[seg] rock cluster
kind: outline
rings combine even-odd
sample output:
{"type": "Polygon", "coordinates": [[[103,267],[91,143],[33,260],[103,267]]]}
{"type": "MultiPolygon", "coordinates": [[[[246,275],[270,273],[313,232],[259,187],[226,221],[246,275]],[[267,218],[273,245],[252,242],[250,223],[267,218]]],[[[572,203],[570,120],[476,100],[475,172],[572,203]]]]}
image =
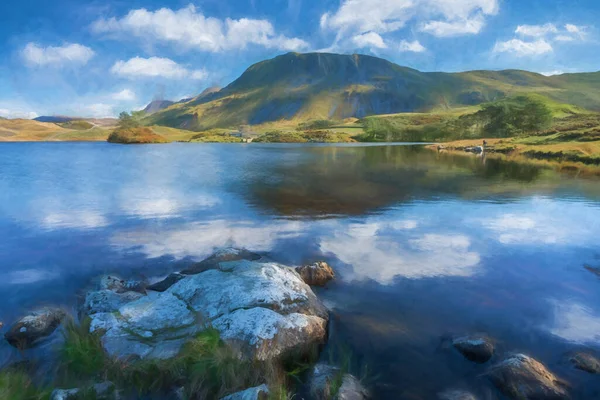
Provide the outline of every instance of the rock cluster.
{"type": "Polygon", "coordinates": [[[103,285],[100,290],[89,292],[82,307],[82,312],[91,318],[91,331],[99,333],[104,347],[110,355],[120,358],[134,357],[165,359],[176,355],[186,340],[210,326],[219,330],[222,339],[232,346],[243,359],[271,360],[325,341],[328,312],[309,287],[292,268],[271,262],[245,250],[226,249],[218,252],[176,278],[171,276],[156,285],[162,291],[156,292],[150,290],[144,294],[122,285],[103,285]]]}
{"type": "Polygon", "coordinates": [[[313,398],[317,399],[346,400],[364,400],[370,397],[368,390],[364,388],[360,381],[354,376],[344,372],[338,368],[326,364],[320,363],[314,367],[310,381],[310,391],[313,398]]]}

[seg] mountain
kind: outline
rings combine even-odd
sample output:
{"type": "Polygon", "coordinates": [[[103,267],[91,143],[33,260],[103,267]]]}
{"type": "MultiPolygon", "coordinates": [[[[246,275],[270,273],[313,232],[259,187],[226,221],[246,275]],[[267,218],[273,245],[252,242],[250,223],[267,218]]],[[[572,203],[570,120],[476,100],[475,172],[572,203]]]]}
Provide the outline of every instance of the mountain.
{"type": "Polygon", "coordinates": [[[152,114],[161,110],[167,108],[172,105],[176,103],[175,102],[167,100],[154,100],[148,104],[144,109],[143,111],[148,114],[152,114]]]}
{"type": "Polygon", "coordinates": [[[280,120],[344,119],[350,117],[362,118],[369,115],[424,111],[436,108],[451,108],[484,103],[520,93],[537,93],[559,102],[573,104],[589,109],[600,110],[600,73],[570,74],[548,77],[535,73],[516,70],[494,71],[474,71],[458,73],[424,72],[401,66],[380,58],[364,55],[347,55],[320,53],[289,53],[253,65],[231,84],[217,92],[201,95],[185,102],[175,104],[148,117],[147,123],[196,130],[231,127],[247,124],[253,125],[280,120]]]}

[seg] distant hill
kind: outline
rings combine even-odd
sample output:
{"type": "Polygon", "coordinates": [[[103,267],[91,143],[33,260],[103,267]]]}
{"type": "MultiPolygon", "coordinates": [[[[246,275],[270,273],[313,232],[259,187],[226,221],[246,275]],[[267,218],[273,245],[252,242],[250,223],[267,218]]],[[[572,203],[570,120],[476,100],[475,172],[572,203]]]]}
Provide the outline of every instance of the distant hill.
{"type": "Polygon", "coordinates": [[[148,104],[144,109],[143,111],[148,114],[152,114],[161,110],[167,108],[172,105],[176,103],[175,102],[167,100],[154,100],[148,104]]]}
{"type": "Polygon", "coordinates": [[[58,116],[41,116],[33,119],[33,121],[58,124],[62,126],[65,124],[71,124],[85,122],[94,126],[105,127],[109,127],[116,126],[118,120],[115,118],[86,118],[80,117],[58,116]]]}
{"type": "Polygon", "coordinates": [[[254,125],[279,120],[301,121],[327,119],[361,118],[370,115],[389,114],[476,105],[521,93],[538,93],[558,102],[572,104],[591,110],[600,110],[600,73],[570,74],[548,77],[535,73],[516,70],[494,71],[475,71],[459,73],[423,72],[395,64],[380,58],[363,55],[348,55],[317,53],[289,53],[256,64],[247,69],[239,78],[223,89],[210,93],[204,93],[188,101],[174,104],[149,116],[146,123],[195,130],[233,127],[246,124],[254,125]]]}

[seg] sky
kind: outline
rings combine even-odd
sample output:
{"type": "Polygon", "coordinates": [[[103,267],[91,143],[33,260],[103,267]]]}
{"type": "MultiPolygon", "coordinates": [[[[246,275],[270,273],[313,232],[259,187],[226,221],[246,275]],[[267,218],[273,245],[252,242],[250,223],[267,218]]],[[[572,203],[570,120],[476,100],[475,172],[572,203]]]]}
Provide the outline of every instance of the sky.
{"type": "Polygon", "coordinates": [[[140,109],[154,99],[177,100],[197,95],[209,87],[227,85],[252,64],[288,52],[327,52],[375,55],[418,70],[452,72],[479,69],[524,69],[549,75],[600,70],[600,33],[594,26],[600,13],[600,2],[595,0],[172,0],[4,0],[0,5],[0,117],[31,118],[43,115],[102,117],[116,116],[119,112],[140,109]]]}

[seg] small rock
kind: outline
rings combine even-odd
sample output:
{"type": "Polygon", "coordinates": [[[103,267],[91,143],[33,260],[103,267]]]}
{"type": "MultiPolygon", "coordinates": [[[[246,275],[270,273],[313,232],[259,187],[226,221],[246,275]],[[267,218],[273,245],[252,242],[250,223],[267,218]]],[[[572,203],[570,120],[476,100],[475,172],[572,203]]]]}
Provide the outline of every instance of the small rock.
{"type": "Polygon", "coordinates": [[[466,358],[471,361],[482,364],[490,360],[494,353],[494,346],[490,338],[489,338],[484,335],[473,335],[469,336],[465,336],[456,338],[452,341],[453,346],[466,358]]]}
{"type": "Polygon", "coordinates": [[[316,262],[316,263],[308,265],[301,266],[296,268],[296,270],[300,275],[306,284],[313,286],[325,286],[328,281],[335,279],[335,274],[332,268],[325,262],[316,262]]]}
{"type": "Polygon", "coordinates": [[[50,400],[75,400],[81,397],[82,394],[93,394],[95,399],[102,400],[114,399],[117,397],[115,391],[115,385],[111,382],[104,382],[93,386],[86,390],[78,389],[80,388],[70,389],[57,389],[53,391],[50,397],[50,400]]]}
{"type": "Polygon", "coordinates": [[[264,384],[259,386],[247,389],[243,391],[237,392],[228,396],[222,398],[221,400],[264,400],[268,399],[269,391],[268,387],[264,384]]]}
{"type": "Polygon", "coordinates": [[[600,374],[600,360],[594,356],[587,353],[580,352],[571,356],[570,360],[574,367],[583,371],[588,372],[592,374],[600,374]]]}
{"type": "Polygon", "coordinates": [[[350,374],[344,373],[338,368],[326,364],[320,363],[315,366],[310,381],[310,389],[312,396],[316,399],[349,400],[361,400],[368,399],[370,395],[367,389],[365,389],[357,378],[350,374]],[[339,388],[333,387],[341,377],[341,384],[339,388]],[[337,389],[337,393],[332,393],[336,391],[337,389]]]}
{"type": "Polygon", "coordinates": [[[259,260],[261,256],[244,249],[229,248],[225,248],[219,250],[206,259],[180,272],[186,275],[194,275],[213,269],[217,269],[221,262],[227,262],[244,260],[253,261],[259,260]]]}
{"type": "Polygon", "coordinates": [[[13,346],[19,349],[26,349],[34,347],[43,339],[51,335],[67,315],[63,310],[56,308],[51,308],[47,307],[35,311],[17,321],[5,335],[6,340],[13,346]]]}
{"type": "Polygon", "coordinates": [[[569,397],[565,387],[565,383],[558,378],[546,368],[543,364],[528,356],[521,354],[516,354],[509,357],[491,368],[487,375],[493,384],[508,397],[515,399],[525,399],[529,400],[546,399],[568,399],[569,397]]]}
{"type": "Polygon", "coordinates": [[[450,390],[442,392],[437,396],[441,400],[477,400],[477,398],[472,394],[466,391],[460,390],[450,390]]]}
{"type": "Polygon", "coordinates": [[[597,267],[593,267],[589,265],[585,265],[584,268],[590,272],[600,277],[600,268],[597,267]]]}
{"type": "Polygon", "coordinates": [[[146,293],[146,287],[148,286],[148,282],[144,281],[132,280],[125,280],[113,275],[106,275],[100,278],[100,290],[107,290],[112,291],[119,294],[127,292],[136,292],[144,294],[146,293]]]}
{"type": "Polygon", "coordinates": [[[163,280],[159,282],[153,284],[147,287],[148,290],[159,292],[164,292],[172,286],[181,280],[185,278],[185,276],[181,274],[177,273],[172,273],[163,280]]]}

